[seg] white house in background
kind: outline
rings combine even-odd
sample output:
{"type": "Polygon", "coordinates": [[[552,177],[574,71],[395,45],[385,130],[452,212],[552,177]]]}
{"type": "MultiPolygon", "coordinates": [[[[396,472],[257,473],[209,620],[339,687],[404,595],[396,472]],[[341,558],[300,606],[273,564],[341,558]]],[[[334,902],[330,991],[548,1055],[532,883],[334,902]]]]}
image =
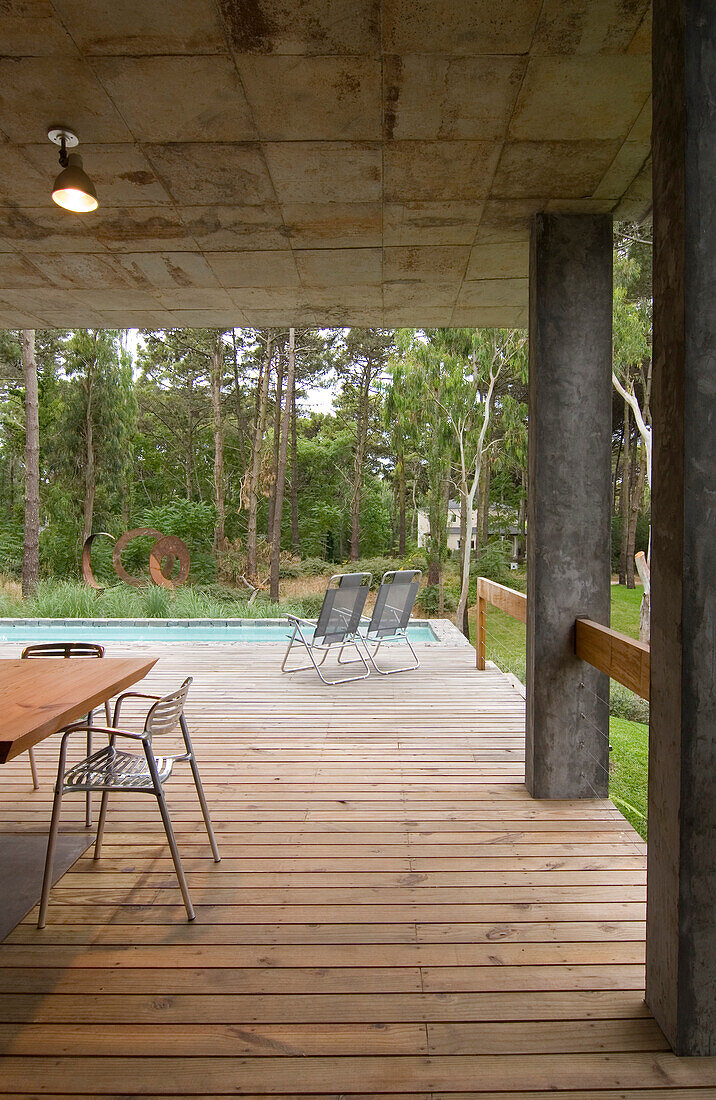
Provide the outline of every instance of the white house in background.
{"type": "MultiPolygon", "coordinates": [[[[448,507],[447,546],[449,551],[460,551],[460,504],[456,501],[450,501],[448,507]]],[[[430,528],[428,510],[422,509],[418,511],[417,534],[418,547],[423,547],[430,535],[430,528]]],[[[472,529],[471,550],[475,550],[476,542],[477,511],[475,509],[472,514],[472,529]]]]}

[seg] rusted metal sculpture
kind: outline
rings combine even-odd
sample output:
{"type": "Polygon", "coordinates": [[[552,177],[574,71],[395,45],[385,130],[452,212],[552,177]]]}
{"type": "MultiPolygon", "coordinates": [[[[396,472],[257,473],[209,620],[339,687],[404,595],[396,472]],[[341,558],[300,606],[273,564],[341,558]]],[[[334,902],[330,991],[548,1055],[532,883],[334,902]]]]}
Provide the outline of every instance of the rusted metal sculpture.
{"type": "Polygon", "coordinates": [[[82,552],[82,572],[85,582],[94,589],[100,592],[104,590],[94,576],[91,565],[91,547],[95,538],[102,536],[110,538],[114,541],[114,537],[109,532],[96,532],[88,537],[85,541],[82,552]]]}
{"type": "Polygon", "coordinates": [[[151,577],[156,584],[165,588],[173,589],[185,583],[189,575],[190,559],[188,549],[183,541],[175,536],[164,536],[157,540],[150,551],[149,566],[151,577]],[[179,572],[174,578],[170,575],[176,558],[179,560],[179,572]],[[163,570],[162,565],[162,559],[167,559],[163,570]]]}
{"type": "MultiPolygon", "coordinates": [[[[121,560],[122,553],[130,542],[139,537],[153,537],[155,541],[150,551],[149,560],[150,575],[155,584],[166,588],[173,589],[186,582],[190,568],[190,556],[186,544],[177,536],[164,536],[162,532],[152,528],[144,527],[124,532],[115,542],[112,555],[113,567],[120,580],[134,587],[145,586],[148,582],[145,578],[133,576],[126,571],[121,560]],[[178,558],[179,564],[179,571],[175,578],[171,575],[178,558]]],[[[113,539],[112,535],[107,532],[98,532],[89,536],[85,541],[82,552],[82,571],[85,582],[99,592],[104,588],[94,577],[91,565],[91,549],[94,539],[100,535],[113,539]]]]}

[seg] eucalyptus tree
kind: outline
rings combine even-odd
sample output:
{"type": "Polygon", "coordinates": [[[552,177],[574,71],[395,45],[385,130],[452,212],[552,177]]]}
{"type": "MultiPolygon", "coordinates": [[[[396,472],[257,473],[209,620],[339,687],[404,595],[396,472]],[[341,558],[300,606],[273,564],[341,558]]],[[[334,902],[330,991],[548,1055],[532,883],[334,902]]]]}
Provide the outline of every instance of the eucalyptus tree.
{"type": "Polygon", "coordinates": [[[40,515],[39,485],[40,481],[39,458],[39,406],[35,332],[31,330],[22,330],[21,335],[21,348],[25,389],[25,468],[24,491],[24,528],[22,578],[22,593],[24,598],[34,593],[39,579],[39,537],[40,515]]]}
{"type": "Polygon", "coordinates": [[[446,448],[450,440],[456,469],[456,482],[461,504],[461,584],[456,617],[456,624],[467,634],[467,604],[469,587],[474,505],[486,456],[491,445],[490,434],[498,382],[502,374],[525,373],[527,334],[516,329],[456,329],[425,330],[424,337],[409,338],[406,365],[412,372],[414,393],[429,416],[432,408],[433,430],[446,448]]]}
{"type": "MultiPolygon", "coordinates": [[[[647,257],[636,255],[628,234],[618,239],[614,258],[613,359],[612,382],[615,390],[623,400],[623,438],[624,458],[622,468],[620,507],[622,522],[620,568],[620,581],[634,588],[634,556],[637,522],[646,484],[651,490],[652,442],[651,413],[652,359],[651,350],[652,304],[648,286],[644,281],[642,266],[647,257]],[[636,428],[636,444],[632,446],[632,417],[636,428]]],[[[648,581],[644,588],[641,613],[640,634],[644,640],[648,640],[649,608],[648,581]]],[[[637,252],[644,252],[644,242],[640,240],[637,252]]]]}
{"type": "Polygon", "coordinates": [[[131,441],[135,408],[132,387],[131,363],[120,345],[119,334],[113,330],[74,330],[64,348],[63,369],[69,384],[64,393],[62,456],[65,466],[75,470],[81,481],[83,494],[83,540],[92,533],[97,491],[100,483],[103,494],[103,510],[111,510],[111,498],[121,496],[126,480],[127,466],[131,459],[131,441]]]}
{"type": "Polygon", "coordinates": [[[394,345],[394,333],[388,330],[351,328],[342,333],[336,348],[336,369],[342,383],[342,408],[351,413],[355,435],[351,496],[351,529],[350,558],[352,562],[360,558],[360,518],[364,476],[372,421],[376,423],[380,397],[380,383],[387,376],[388,364],[394,345]]]}

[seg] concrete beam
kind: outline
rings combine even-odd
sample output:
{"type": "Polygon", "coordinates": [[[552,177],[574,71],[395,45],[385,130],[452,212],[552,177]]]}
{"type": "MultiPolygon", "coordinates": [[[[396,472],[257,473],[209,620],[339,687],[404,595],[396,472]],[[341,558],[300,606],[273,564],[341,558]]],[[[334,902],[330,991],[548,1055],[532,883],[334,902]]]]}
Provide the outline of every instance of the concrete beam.
{"type": "Polygon", "coordinates": [[[652,505],[651,689],[647,949],[647,1002],[678,1055],[716,1055],[716,498],[716,310],[716,118],[712,94],[716,79],[716,25],[712,0],[656,0],[654,7],[654,376],[653,381],[654,457],[652,505]]]}
{"type": "Polygon", "coordinates": [[[575,618],[584,616],[608,625],[610,608],[611,374],[612,291],[612,222],[609,214],[537,214],[532,227],[530,270],[529,481],[528,542],[527,707],[526,781],[533,797],[561,799],[606,797],[608,790],[608,678],[574,657],[575,618]]]}

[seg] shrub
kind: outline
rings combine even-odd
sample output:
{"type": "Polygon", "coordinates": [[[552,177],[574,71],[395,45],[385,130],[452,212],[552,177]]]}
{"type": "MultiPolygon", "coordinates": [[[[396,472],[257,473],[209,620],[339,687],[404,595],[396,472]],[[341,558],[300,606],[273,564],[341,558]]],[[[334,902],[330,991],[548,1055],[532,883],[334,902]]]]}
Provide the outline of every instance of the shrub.
{"type": "MultiPolygon", "coordinates": [[[[420,590],[417,602],[423,613],[429,616],[437,616],[440,612],[440,592],[439,585],[428,585],[420,590]]],[[[449,586],[444,586],[443,593],[443,613],[456,611],[458,599],[453,589],[449,586]]]]}
{"type": "Polygon", "coordinates": [[[634,722],[645,724],[649,724],[649,703],[632,692],[627,688],[612,679],[610,683],[610,714],[615,717],[634,722]]]}
{"type": "Polygon", "coordinates": [[[478,552],[475,563],[476,574],[501,584],[509,584],[510,579],[509,560],[506,545],[502,540],[495,540],[489,543],[478,552]]]}
{"type": "Polygon", "coordinates": [[[302,559],[298,567],[299,571],[298,576],[329,576],[333,574],[337,568],[334,562],[328,562],[321,558],[317,557],[308,557],[302,559]]]}

